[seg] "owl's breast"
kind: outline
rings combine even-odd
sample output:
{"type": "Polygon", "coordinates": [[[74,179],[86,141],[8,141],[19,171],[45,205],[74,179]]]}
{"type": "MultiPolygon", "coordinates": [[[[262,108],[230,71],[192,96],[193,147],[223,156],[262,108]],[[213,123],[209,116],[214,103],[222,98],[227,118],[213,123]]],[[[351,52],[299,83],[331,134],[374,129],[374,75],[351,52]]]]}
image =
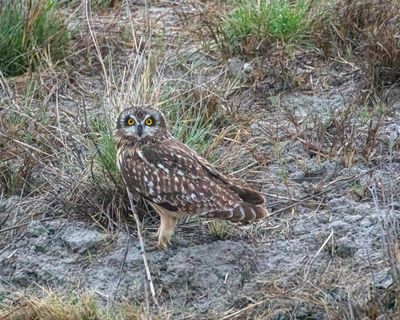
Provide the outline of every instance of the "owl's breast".
{"type": "Polygon", "coordinates": [[[141,146],[137,146],[119,151],[117,155],[117,165],[128,187],[131,192],[136,192],[146,198],[156,197],[161,191],[160,180],[160,173],[155,166],[147,161],[140,149],[141,146]]]}
{"type": "Polygon", "coordinates": [[[137,152],[138,146],[121,146],[117,151],[117,157],[116,162],[118,170],[123,174],[123,167],[127,164],[124,164],[125,160],[133,158],[137,152]]]}

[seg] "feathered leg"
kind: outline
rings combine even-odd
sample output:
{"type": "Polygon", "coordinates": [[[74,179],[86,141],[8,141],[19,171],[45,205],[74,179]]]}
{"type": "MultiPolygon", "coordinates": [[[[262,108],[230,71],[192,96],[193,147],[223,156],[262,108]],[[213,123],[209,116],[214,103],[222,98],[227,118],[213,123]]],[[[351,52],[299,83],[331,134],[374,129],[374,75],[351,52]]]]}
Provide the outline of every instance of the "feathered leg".
{"type": "Polygon", "coordinates": [[[155,249],[159,249],[166,250],[171,243],[170,241],[173,234],[174,233],[174,229],[178,221],[178,217],[172,213],[157,205],[153,203],[151,204],[160,217],[160,225],[157,232],[156,237],[158,240],[157,245],[151,248],[151,250],[155,249]]]}
{"type": "Polygon", "coordinates": [[[158,233],[158,243],[157,245],[159,249],[161,249],[166,250],[171,243],[170,241],[174,231],[174,229],[177,223],[178,219],[175,217],[164,213],[160,215],[161,221],[160,228],[159,226],[158,233]]]}

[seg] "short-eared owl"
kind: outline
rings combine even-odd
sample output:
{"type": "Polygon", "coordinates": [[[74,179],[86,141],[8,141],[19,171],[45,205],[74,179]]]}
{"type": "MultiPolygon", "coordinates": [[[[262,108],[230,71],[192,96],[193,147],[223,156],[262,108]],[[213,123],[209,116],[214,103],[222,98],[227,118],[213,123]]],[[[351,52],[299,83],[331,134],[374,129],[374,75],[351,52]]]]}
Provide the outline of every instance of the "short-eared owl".
{"type": "Polygon", "coordinates": [[[264,204],[264,199],[261,194],[220,173],[206,161],[185,145],[172,137],[168,129],[164,115],[159,111],[151,107],[131,107],[122,111],[117,120],[115,135],[118,148],[117,163],[128,189],[136,201],[141,197],[151,205],[160,216],[161,224],[158,230],[158,247],[165,249],[168,245],[178,219],[186,215],[197,215],[230,220],[237,222],[247,222],[263,218],[268,214],[264,204]]]}

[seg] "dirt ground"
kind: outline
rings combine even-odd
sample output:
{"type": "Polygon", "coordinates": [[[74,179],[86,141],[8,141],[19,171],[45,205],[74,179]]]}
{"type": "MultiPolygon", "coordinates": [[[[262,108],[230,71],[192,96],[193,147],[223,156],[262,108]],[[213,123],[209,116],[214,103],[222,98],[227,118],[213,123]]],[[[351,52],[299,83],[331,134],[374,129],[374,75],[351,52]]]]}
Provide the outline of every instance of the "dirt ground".
{"type": "MultiPolygon", "coordinates": [[[[203,9],[202,5],[169,4],[161,1],[150,6],[148,15],[155,31],[154,42],[158,31],[171,36],[171,41],[157,62],[160,66],[159,81],[161,86],[177,79],[190,81],[199,92],[218,91],[217,104],[230,117],[233,113],[237,123],[243,119],[243,127],[233,133],[236,143],[223,140],[208,151],[208,156],[216,165],[255,186],[264,193],[271,215],[265,221],[245,226],[223,223],[227,233],[221,236],[210,231],[210,221],[192,219],[178,225],[172,248],[165,252],[147,252],[157,298],[170,319],[378,319],[393,318],[397,279],[393,266],[399,259],[397,237],[398,228],[400,169],[398,150],[400,135],[400,95],[393,88],[385,93],[386,112],[380,117],[372,151],[366,150],[371,133],[371,123],[363,120],[360,95],[364,89],[362,85],[362,72],[351,65],[322,59],[311,52],[299,50],[290,56],[291,75],[289,83],[276,74],[276,66],[266,57],[246,61],[238,57],[225,60],[206,54],[188,32],[182,31],[182,13],[193,18],[203,9]]],[[[0,301],[15,301],[20,294],[39,294],[44,287],[65,295],[77,291],[92,292],[102,305],[108,306],[115,301],[127,301],[142,304],[150,295],[135,225],[131,220],[128,231],[123,227],[111,231],[84,215],[63,212],[61,203],[41,203],[38,195],[10,196],[3,195],[0,199],[0,301]]],[[[83,97],[76,87],[86,88],[85,100],[91,117],[96,113],[98,93],[106,91],[100,71],[74,78],[74,90],[57,81],[58,95],[47,100],[50,109],[55,106],[82,121],[83,116],[76,104],[83,97]]],[[[108,30],[102,29],[100,24],[115,20],[112,30],[120,30],[128,19],[141,26],[146,24],[145,6],[139,2],[131,5],[130,16],[123,9],[114,20],[115,12],[106,11],[96,15],[92,24],[100,39],[108,30]]],[[[129,46],[117,52],[119,67],[112,71],[120,75],[125,62],[137,55],[129,46]]],[[[144,217],[145,241],[158,225],[144,217]]],[[[2,109],[12,100],[3,92],[2,109]]],[[[90,68],[101,68],[95,60],[90,68]]]]}

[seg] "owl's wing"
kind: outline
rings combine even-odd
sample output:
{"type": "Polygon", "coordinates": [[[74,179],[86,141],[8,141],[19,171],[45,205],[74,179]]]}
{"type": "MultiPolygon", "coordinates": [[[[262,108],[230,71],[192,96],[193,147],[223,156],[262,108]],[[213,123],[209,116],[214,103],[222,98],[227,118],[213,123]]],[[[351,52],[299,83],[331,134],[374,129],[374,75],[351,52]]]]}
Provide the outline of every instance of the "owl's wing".
{"type": "Polygon", "coordinates": [[[222,174],[217,171],[207,160],[201,157],[196,154],[191,150],[182,144],[183,148],[187,149],[191,153],[198,159],[199,163],[207,170],[210,175],[224,184],[231,190],[238,194],[242,200],[248,203],[259,205],[264,203],[265,201],[262,195],[259,193],[244,185],[242,181],[234,180],[232,178],[228,178],[222,174]]]}
{"type": "Polygon", "coordinates": [[[170,211],[178,211],[187,213],[202,214],[231,219],[242,220],[246,218],[246,209],[250,212],[251,217],[249,220],[264,216],[264,211],[257,212],[257,206],[264,202],[263,197],[258,193],[235,183],[215,170],[205,159],[199,157],[195,152],[176,140],[167,140],[157,148],[150,145],[142,145],[134,157],[126,159],[121,167],[124,178],[128,186],[148,200],[170,211]]]}
{"type": "Polygon", "coordinates": [[[198,155],[192,150],[185,145],[176,140],[175,147],[182,151],[195,162],[198,162],[201,166],[203,170],[205,170],[209,177],[218,182],[224,185],[232,191],[236,193],[245,202],[257,205],[265,203],[263,196],[259,193],[244,185],[242,181],[236,180],[229,178],[221,173],[216,169],[205,159],[198,155]]]}

